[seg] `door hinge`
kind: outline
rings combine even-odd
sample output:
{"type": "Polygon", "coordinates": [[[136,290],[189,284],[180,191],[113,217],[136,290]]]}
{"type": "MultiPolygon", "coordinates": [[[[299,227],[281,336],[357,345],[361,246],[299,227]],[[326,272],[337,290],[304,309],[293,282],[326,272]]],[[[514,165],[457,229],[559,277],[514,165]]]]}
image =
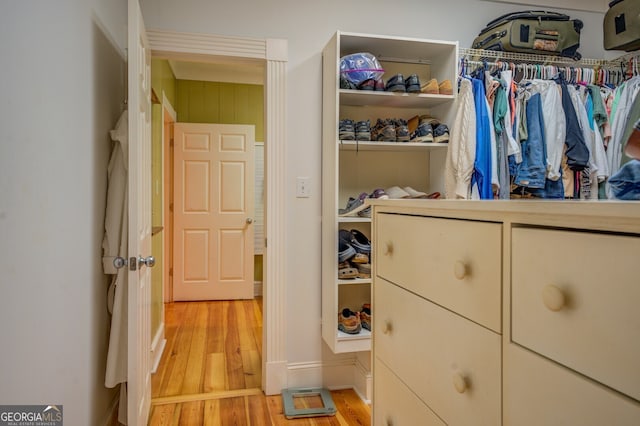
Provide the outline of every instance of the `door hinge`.
{"type": "Polygon", "coordinates": [[[170,138],[170,147],[173,148],[174,146],[174,138],[172,138],[174,137],[170,138]]]}
{"type": "Polygon", "coordinates": [[[169,276],[173,276],[173,268],[170,268],[169,271],[169,276]]]}
{"type": "Polygon", "coordinates": [[[267,245],[267,238],[265,238],[264,242],[264,246],[266,249],[267,245]]]}
{"type": "Polygon", "coordinates": [[[174,205],[175,204],[171,203],[169,205],[169,211],[172,212],[174,211],[174,205]]]}

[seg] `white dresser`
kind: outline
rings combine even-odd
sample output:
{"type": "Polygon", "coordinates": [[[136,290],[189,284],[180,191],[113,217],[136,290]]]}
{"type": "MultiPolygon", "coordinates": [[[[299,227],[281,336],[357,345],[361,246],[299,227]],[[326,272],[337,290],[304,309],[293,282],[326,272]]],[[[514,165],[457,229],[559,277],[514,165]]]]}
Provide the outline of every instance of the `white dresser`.
{"type": "Polygon", "coordinates": [[[373,236],[374,258],[373,309],[374,425],[560,425],[640,425],[640,239],[640,203],[513,201],[390,200],[374,202],[373,236]]]}

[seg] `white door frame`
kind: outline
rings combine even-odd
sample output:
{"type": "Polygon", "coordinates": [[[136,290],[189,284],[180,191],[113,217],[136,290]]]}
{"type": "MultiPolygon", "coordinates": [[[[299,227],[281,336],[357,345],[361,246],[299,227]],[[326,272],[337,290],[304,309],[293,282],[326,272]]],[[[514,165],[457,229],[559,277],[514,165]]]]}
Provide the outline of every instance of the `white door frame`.
{"type": "Polygon", "coordinates": [[[265,121],[265,178],[266,208],[265,235],[267,242],[265,249],[263,304],[263,371],[262,386],[267,395],[279,394],[287,385],[286,337],[285,322],[286,302],[285,255],[285,184],[286,104],[286,69],[288,57],[288,40],[247,38],[204,34],[183,33],[159,30],[148,30],[147,35],[153,56],[185,61],[202,62],[221,60],[241,63],[260,61],[265,62],[265,94],[264,99],[265,121]]]}

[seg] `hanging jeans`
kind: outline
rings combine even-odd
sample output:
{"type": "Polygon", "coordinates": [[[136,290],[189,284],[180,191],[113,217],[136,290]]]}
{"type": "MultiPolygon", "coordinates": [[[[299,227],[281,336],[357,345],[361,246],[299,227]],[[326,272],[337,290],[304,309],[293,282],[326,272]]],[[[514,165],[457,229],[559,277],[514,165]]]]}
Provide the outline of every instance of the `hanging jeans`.
{"type": "Polygon", "coordinates": [[[528,138],[522,142],[522,152],[523,160],[517,169],[514,181],[515,184],[529,188],[539,188],[541,189],[545,187],[546,168],[546,144],[544,130],[544,125],[542,113],[541,98],[540,94],[536,93],[528,100],[526,108],[526,117],[528,133],[528,138]]]}

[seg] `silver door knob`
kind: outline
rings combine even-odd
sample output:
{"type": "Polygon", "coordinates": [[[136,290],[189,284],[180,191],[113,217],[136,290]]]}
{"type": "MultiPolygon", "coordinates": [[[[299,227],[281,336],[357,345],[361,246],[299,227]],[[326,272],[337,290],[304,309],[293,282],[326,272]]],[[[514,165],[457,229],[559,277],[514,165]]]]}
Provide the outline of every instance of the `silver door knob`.
{"type": "Polygon", "coordinates": [[[113,261],[113,264],[116,269],[119,269],[127,265],[128,263],[127,259],[119,256],[117,257],[115,257],[113,261]]]}
{"type": "Polygon", "coordinates": [[[253,223],[253,219],[251,218],[246,218],[246,223],[249,224],[253,223]]]}
{"type": "Polygon", "coordinates": [[[155,264],[155,259],[153,256],[149,256],[145,258],[144,258],[141,256],[139,256],[138,261],[138,265],[140,266],[144,265],[148,267],[153,267],[155,264]]]}

